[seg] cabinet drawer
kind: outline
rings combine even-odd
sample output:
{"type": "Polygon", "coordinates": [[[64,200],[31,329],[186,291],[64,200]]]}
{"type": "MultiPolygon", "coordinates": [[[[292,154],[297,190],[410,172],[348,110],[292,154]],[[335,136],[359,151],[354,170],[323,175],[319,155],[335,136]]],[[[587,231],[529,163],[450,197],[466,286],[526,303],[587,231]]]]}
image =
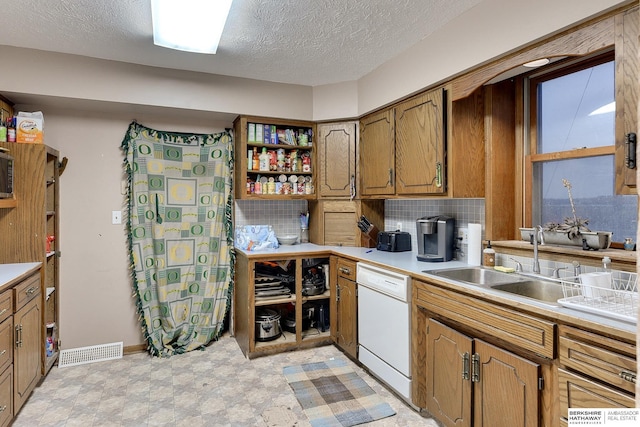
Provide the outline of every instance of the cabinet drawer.
{"type": "Polygon", "coordinates": [[[558,369],[561,417],[567,418],[568,414],[568,408],[633,408],[635,405],[635,399],[627,394],[623,393],[562,369],[558,369]]]}
{"type": "Polygon", "coordinates": [[[0,427],[8,426],[13,421],[13,369],[9,368],[4,371],[0,377],[0,427]]]}
{"type": "Polygon", "coordinates": [[[556,324],[551,322],[476,298],[464,295],[422,282],[414,281],[414,303],[432,312],[446,317],[476,330],[553,360],[555,353],[555,343],[556,324]]]}
{"type": "Polygon", "coordinates": [[[559,349],[560,364],[570,370],[576,371],[583,375],[588,376],[631,393],[635,393],[635,379],[637,368],[635,356],[636,346],[628,344],[592,333],[569,327],[562,326],[560,330],[559,349]]]}
{"type": "Polygon", "coordinates": [[[8,366],[12,363],[13,359],[14,331],[13,324],[13,317],[11,317],[0,324],[0,373],[8,366]]]}
{"type": "Polygon", "coordinates": [[[12,315],[13,311],[13,291],[10,289],[0,294],[0,323],[12,315]]]}
{"type": "Polygon", "coordinates": [[[22,307],[28,302],[34,298],[39,295],[41,283],[40,282],[40,274],[38,273],[26,279],[15,287],[14,286],[15,307],[15,311],[19,310],[22,307]]]}
{"type": "Polygon", "coordinates": [[[356,262],[348,260],[342,259],[338,259],[337,264],[337,271],[338,277],[345,278],[352,281],[356,281],[356,262]]]}

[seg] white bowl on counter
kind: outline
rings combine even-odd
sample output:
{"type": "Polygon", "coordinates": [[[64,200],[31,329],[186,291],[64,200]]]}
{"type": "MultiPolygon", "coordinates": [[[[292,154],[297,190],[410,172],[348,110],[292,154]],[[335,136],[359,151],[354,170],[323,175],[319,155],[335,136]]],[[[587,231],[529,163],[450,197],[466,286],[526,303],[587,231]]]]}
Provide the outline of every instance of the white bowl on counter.
{"type": "Polygon", "coordinates": [[[298,237],[297,235],[286,235],[282,236],[277,236],[278,241],[280,245],[292,245],[297,243],[298,237]]]}

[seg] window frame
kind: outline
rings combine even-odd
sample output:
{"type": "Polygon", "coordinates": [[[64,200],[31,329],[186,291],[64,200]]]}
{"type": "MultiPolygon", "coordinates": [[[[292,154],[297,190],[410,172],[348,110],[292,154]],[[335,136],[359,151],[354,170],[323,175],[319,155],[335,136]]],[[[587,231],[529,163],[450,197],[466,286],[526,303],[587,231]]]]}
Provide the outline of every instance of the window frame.
{"type": "MultiPolygon", "coordinates": [[[[615,53],[612,49],[587,58],[572,59],[559,61],[542,69],[533,71],[523,76],[524,93],[523,108],[523,121],[525,125],[524,136],[524,166],[523,183],[525,198],[525,205],[523,209],[525,224],[531,224],[534,216],[533,209],[534,203],[539,204],[538,196],[534,194],[533,175],[534,167],[536,163],[612,155],[615,156],[616,144],[602,146],[545,153],[538,153],[537,128],[538,111],[537,98],[537,88],[540,83],[559,77],[564,76],[601,64],[615,61],[615,53]]],[[[615,187],[616,178],[614,174],[612,183],[615,187]]]]}

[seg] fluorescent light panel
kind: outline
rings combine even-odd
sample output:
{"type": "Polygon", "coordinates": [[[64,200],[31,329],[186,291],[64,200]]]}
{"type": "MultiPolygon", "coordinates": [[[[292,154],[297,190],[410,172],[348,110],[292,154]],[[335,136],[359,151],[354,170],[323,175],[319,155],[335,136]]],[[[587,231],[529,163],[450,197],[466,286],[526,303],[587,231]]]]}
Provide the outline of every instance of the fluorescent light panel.
{"type": "Polygon", "coordinates": [[[230,8],[232,0],[151,0],[154,44],[163,47],[197,53],[215,54],[221,37],[230,8]]]}

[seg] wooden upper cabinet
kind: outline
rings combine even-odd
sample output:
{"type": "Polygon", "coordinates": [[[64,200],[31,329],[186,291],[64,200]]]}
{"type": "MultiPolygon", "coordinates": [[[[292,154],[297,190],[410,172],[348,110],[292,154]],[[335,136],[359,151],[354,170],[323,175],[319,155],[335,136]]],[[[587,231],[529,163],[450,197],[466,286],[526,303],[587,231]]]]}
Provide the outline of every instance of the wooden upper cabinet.
{"type": "Polygon", "coordinates": [[[639,8],[635,7],[615,16],[615,52],[616,72],[615,76],[616,84],[615,92],[616,108],[615,137],[616,143],[616,194],[636,194],[636,177],[639,160],[636,155],[636,168],[629,168],[626,164],[626,159],[629,154],[629,149],[634,149],[626,143],[628,133],[633,133],[637,135],[639,89],[638,74],[640,72],[638,42],[640,23],[639,8]]]}
{"type": "Polygon", "coordinates": [[[442,194],[446,192],[445,181],[445,134],[445,93],[443,89],[436,89],[410,99],[400,104],[395,107],[396,180],[396,193],[400,195],[423,194],[442,194]]]}
{"type": "Polygon", "coordinates": [[[359,155],[361,180],[361,195],[366,196],[391,195],[395,193],[394,181],[395,171],[395,132],[393,110],[388,109],[363,117],[360,121],[360,132],[359,155]]]}
{"type": "Polygon", "coordinates": [[[358,138],[358,123],[354,121],[349,122],[317,124],[318,136],[319,194],[320,198],[337,198],[356,197],[356,150],[358,138]]]}

